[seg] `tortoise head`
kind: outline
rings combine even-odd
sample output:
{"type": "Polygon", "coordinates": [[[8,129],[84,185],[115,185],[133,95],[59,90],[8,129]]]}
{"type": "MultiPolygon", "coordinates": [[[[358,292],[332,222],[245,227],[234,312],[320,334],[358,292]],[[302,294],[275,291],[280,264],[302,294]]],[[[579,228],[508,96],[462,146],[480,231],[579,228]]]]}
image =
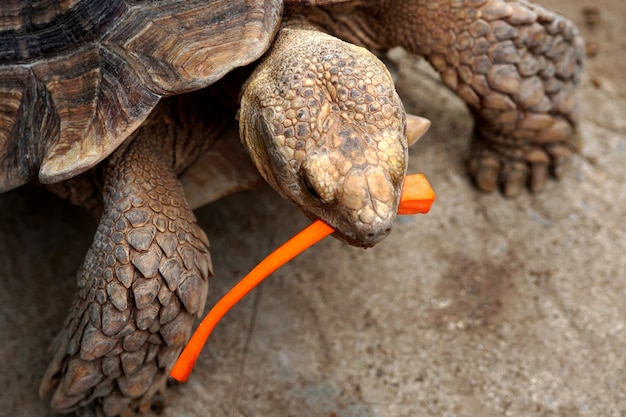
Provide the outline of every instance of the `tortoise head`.
{"type": "Polygon", "coordinates": [[[243,87],[240,114],[240,132],[242,141],[262,175],[282,196],[293,201],[311,218],[320,218],[337,230],[336,236],[354,245],[367,247],[376,244],[389,233],[396,214],[407,164],[406,117],[401,101],[396,92],[391,77],[383,63],[366,50],[313,30],[283,28],[271,49],[243,87]]]}

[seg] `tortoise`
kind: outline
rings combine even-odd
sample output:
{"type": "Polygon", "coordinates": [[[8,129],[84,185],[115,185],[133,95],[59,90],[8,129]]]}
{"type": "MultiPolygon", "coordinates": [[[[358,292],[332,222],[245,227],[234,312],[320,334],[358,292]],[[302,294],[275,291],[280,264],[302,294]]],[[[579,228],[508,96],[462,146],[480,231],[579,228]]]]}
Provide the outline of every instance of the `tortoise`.
{"type": "Polygon", "coordinates": [[[52,346],[52,360],[42,380],[40,395],[50,395],[54,411],[115,416],[147,411],[154,396],[164,390],[168,373],[189,335],[194,317],[202,311],[212,270],[208,241],[190,209],[211,199],[256,184],[257,176],[239,149],[245,149],[259,173],[281,196],[290,199],[311,218],[322,218],[337,230],[336,236],[353,245],[369,247],[387,236],[394,218],[407,161],[407,140],[418,137],[426,123],[406,114],[387,70],[375,55],[398,45],[425,58],[440,72],[442,81],[466,102],[476,120],[467,169],[479,189],[516,195],[526,187],[539,192],[551,174],[559,176],[564,159],[575,147],[578,112],[576,93],[583,60],[583,43],[575,26],[563,17],[526,0],[169,0],[154,2],[79,0],[61,2],[21,0],[0,5],[0,192],[37,181],[100,215],[98,230],[77,277],[79,289],[68,318],[52,346]],[[230,125],[238,117],[242,148],[237,148],[230,125]],[[182,183],[192,192],[189,204],[182,183]]]}

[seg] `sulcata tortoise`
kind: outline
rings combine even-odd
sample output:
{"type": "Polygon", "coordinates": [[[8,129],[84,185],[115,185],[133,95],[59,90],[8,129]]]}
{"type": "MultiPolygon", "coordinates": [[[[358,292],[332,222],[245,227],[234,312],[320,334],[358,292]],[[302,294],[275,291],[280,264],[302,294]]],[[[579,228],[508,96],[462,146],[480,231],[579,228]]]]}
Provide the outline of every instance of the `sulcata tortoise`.
{"type": "Polygon", "coordinates": [[[35,180],[101,216],[97,231],[77,278],[79,288],[69,316],[52,346],[52,359],[39,389],[56,411],[113,416],[147,411],[154,396],[164,390],[169,371],[190,334],[194,316],[203,311],[211,268],[208,239],[196,223],[191,208],[255,183],[257,176],[232,139],[229,127],[238,111],[240,141],[265,180],[312,218],[321,218],[337,230],[336,236],[353,245],[368,247],[387,236],[395,215],[407,161],[407,140],[418,137],[425,123],[406,115],[386,68],[373,54],[397,46],[427,58],[441,74],[442,81],[465,101],[477,120],[467,167],[479,189],[514,195],[526,187],[539,191],[550,174],[558,175],[562,161],[573,148],[577,118],[576,90],[583,60],[583,44],[573,23],[526,0],[166,0],[153,2],[82,0],[54,1],[17,0],[0,4],[0,192],[35,180]]]}

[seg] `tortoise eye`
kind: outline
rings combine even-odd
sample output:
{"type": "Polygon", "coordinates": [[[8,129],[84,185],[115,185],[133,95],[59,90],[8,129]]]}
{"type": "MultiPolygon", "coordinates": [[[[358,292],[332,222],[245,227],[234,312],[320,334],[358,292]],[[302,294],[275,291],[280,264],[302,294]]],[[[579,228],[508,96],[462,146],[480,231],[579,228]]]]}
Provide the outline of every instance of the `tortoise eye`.
{"type": "Polygon", "coordinates": [[[305,174],[304,176],[303,174],[303,181],[304,187],[309,195],[323,203],[327,203],[326,202],[321,196],[314,186],[311,184],[309,176],[305,174]]]}

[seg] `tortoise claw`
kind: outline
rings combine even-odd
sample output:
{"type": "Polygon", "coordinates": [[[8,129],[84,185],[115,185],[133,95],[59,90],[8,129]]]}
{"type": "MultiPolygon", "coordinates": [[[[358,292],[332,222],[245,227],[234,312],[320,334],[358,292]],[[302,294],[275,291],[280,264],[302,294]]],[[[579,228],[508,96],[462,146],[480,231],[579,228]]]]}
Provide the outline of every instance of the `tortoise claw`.
{"type": "Polygon", "coordinates": [[[502,193],[507,197],[514,197],[520,194],[524,189],[526,185],[529,170],[527,165],[525,163],[514,161],[514,162],[503,165],[501,172],[502,193]]]}
{"type": "Polygon", "coordinates": [[[529,180],[528,187],[531,192],[536,193],[542,191],[547,181],[549,175],[548,170],[548,164],[532,164],[530,168],[530,176],[529,180]]]}
{"type": "Polygon", "coordinates": [[[498,186],[498,179],[500,167],[500,163],[495,157],[482,155],[477,155],[474,157],[470,158],[468,165],[470,176],[473,178],[476,185],[480,190],[485,192],[490,193],[496,190],[498,186]]]}

